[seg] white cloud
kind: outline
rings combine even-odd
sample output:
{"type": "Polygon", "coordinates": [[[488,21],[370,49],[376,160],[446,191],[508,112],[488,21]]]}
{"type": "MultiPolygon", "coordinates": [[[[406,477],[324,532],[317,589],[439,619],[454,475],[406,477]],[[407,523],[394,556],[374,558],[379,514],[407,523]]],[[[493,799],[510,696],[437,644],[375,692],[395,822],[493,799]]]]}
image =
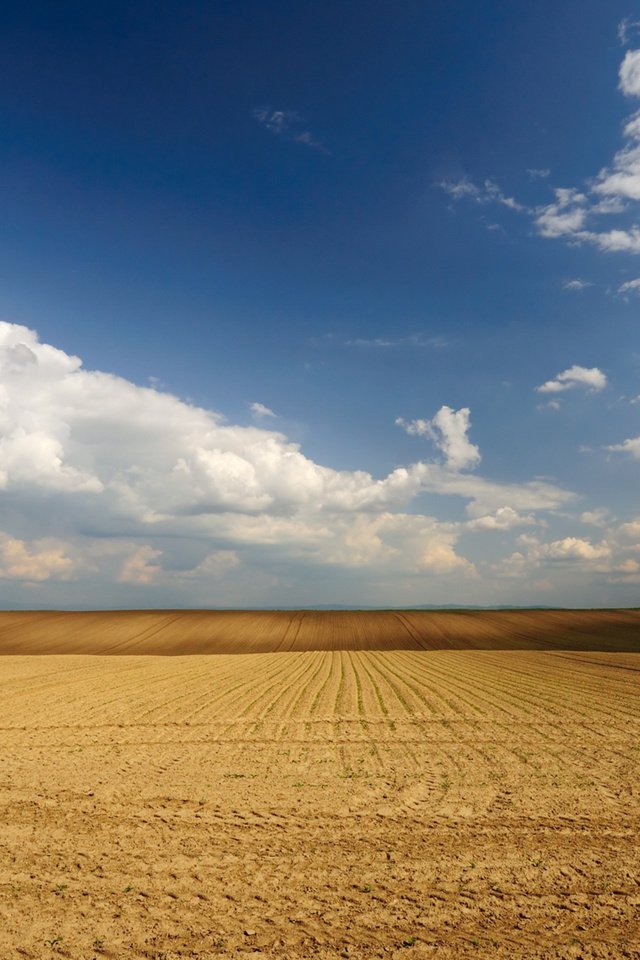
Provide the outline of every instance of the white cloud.
{"type": "Polygon", "coordinates": [[[226,550],[222,549],[209,554],[195,567],[187,571],[182,575],[191,578],[197,578],[205,580],[219,579],[225,576],[240,565],[240,558],[237,552],[233,550],[226,550]]]}
{"type": "Polygon", "coordinates": [[[587,214],[587,198],[585,194],[573,188],[555,188],[554,193],[556,198],[555,202],[537,209],[535,222],[541,235],[548,238],[556,238],[579,233],[586,224],[587,214]]]}
{"type": "Polygon", "coordinates": [[[628,18],[623,18],[618,25],[617,32],[618,40],[623,46],[628,43],[630,35],[638,32],[638,28],[640,28],[640,21],[635,21],[628,18]]]}
{"type": "Polygon", "coordinates": [[[622,443],[607,446],[606,449],[613,452],[619,452],[629,454],[634,459],[640,459],[640,436],[638,437],[625,439],[622,443]]]}
{"type": "MultiPolygon", "coordinates": [[[[469,439],[470,412],[443,406],[430,421],[400,422],[409,433],[431,438],[443,455],[443,462],[423,461],[397,467],[380,479],[363,470],[336,470],[313,461],[281,433],[261,425],[241,426],[227,423],[218,413],[188,404],[158,387],[143,387],[108,373],[83,369],[80,360],[39,341],[32,329],[0,322],[0,530],[0,578],[25,581],[37,590],[54,581],[91,583],[74,596],[88,602],[98,589],[107,604],[122,591],[158,602],[191,600],[255,603],[258,590],[268,591],[276,582],[297,582],[306,568],[378,571],[386,585],[405,577],[419,578],[478,578],[476,567],[456,550],[460,536],[471,527],[477,534],[532,523],[534,513],[557,510],[576,495],[542,479],[506,484],[466,472],[480,462],[480,451],[469,439]],[[405,511],[420,493],[460,498],[467,518],[459,523],[405,511]]],[[[336,573],[334,583],[345,586],[336,573]]]]}
{"type": "Polygon", "coordinates": [[[470,442],[467,436],[470,426],[470,410],[464,407],[456,411],[444,404],[431,420],[419,419],[407,422],[401,418],[396,419],[396,424],[402,427],[408,434],[428,437],[444,455],[446,466],[455,471],[471,469],[480,462],[481,457],[478,447],[470,442]]]}
{"type": "Polygon", "coordinates": [[[442,180],[438,185],[441,189],[455,200],[470,199],[481,205],[494,204],[499,204],[518,212],[523,212],[526,208],[512,197],[505,194],[494,180],[487,179],[479,186],[466,177],[454,181],[442,180]]]}
{"type": "Polygon", "coordinates": [[[624,282],[618,287],[618,293],[623,296],[630,294],[636,294],[640,293],[640,278],[624,282]]]}
{"type": "Polygon", "coordinates": [[[581,513],[580,518],[581,522],[599,527],[604,527],[609,522],[610,516],[610,511],[606,508],[598,508],[592,511],[585,511],[581,513]]]}
{"type": "Polygon", "coordinates": [[[625,55],[619,69],[619,87],[626,96],[631,96],[636,97],[640,96],[640,50],[628,50],[625,55]]]}
{"type": "Polygon", "coordinates": [[[562,283],[562,288],[567,291],[579,292],[593,286],[592,282],[584,280],[580,278],[566,279],[562,283]]]}
{"type": "Polygon", "coordinates": [[[557,374],[555,378],[544,383],[536,388],[537,392],[544,393],[555,393],[573,389],[579,386],[587,387],[592,392],[599,392],[607,386],[607,376],[597,368],[589,368],[573,365],[573,366],[557,374]]]}
{"type": "Polygon", "coordinates": [[[498,508],[494,513],[479,517],[466,523],[467,529],[485,531],[505,531],[520,526],[536,525],[539,521],[530,513],[525,515],[519,513],[511,507],[507,506],[498,508]]]}
{"type": "Polygon", "coordinates": [[[250,405],[250,410],[252,414],[258,421],[266,418],[277,418],[277,415],[267,406],[259,402],[252,402],[250,405]]]}
{"type": "Polygon", "coordinates": [[[569,561],[575,560],[582,561],[595,561],[607,558],[611,555],[611,548],[608,543],[592,544],[589,540],[573,537],[567,537],[540,546],[535,550],[537,558],[550,560],[569,561]]]}
{"type": "Polygon", "coordinates": [[[51,579],[58,580],[68,580],[74,573],[76,565],[74,560],[68,556],[68,545],[53,538],[45,538],[29,543],[0,532],[0,578],[33,582],[40,582],[51,579]]]}
{"type": "Polygon", "coordinates": [[[343,341],[342,345],[352,347],[358,347],[374,349],[387,349],[405,347],[441,349],[449,344],[443,336],[429,336],[419,333],[400,337],[392,337],[356,338],[343,341]]]}
{"type": "Polygon", "coordinates": [[[124,583],[139,584],[149,584],[156,580],[161,571],[161,567],[151,562],[162,555],[161,551],[146,545],[139,548],[129,557],[124,562],[118,576],[118,581],[124,583]]]}
{"type": "MultiPolygon", "coordinates": [[[[506,197],[494,181],[488,179],[480,186],[469,179],[439,184],[455,200],[470,199],[479,204],[501,203],[516,211],[531,215],[540,236],[550,239],[562,239],[571,244],[591,244],[603,252],[640,254],[640,227],[633,219],[636,204],[640,199],[640,110],[627,120],[623,128],[624,144],[615,154],[611,161],[582,187],[555,187],[553,201],[533,208],[528,207],[511,197],[506,197]],[[603,227],[603,217],[624,216],[623,222],[603,227]]],[[[619,88],[628,97],[640,97],[640,50],[627,50],[619,69],[619,88]]],[[[632,28],[637,28],[637,22],[626,20],[619,26],[625,39],[632,28]]],[[[528,175],[534,180],[541,171],[529,170],[528,175]]],[[[565,289],[579,289],[576,285],[565,289]]]]}
{"type": "Polygon", "coordinates": [[[548,178],[551,172],[549,168],[528,168],[526,171],[527,175],[533,180],[542,179],[548,178]]]}

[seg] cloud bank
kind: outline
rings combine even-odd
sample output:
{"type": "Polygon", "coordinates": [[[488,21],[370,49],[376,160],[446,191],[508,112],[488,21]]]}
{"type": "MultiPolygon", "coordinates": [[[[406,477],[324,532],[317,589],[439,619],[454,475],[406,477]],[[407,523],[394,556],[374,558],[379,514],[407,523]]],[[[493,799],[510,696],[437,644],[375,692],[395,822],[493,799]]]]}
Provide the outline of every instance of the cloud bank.
{"type": "MultiPolygon", "coordinates": [[[[80,359],[39,340],[33,329],[0,322],[0,601],[5,605],[98,605],[249,605],[314,602],[436,602],[443,597],[468,601],[470,585],[478,591],[476,602],[485,602],[493,584],[515,579],[515,572],[548,563],[598,560],[600,566],[634,558],[635,544],[623,537],[624,547],[597,548],[529,546],[506,578],[503,560],[492,565],[483,557],[483,537],[496,546],[520,526],[545,529],[551,516],[575,504],[577,495],[544,478],[504,483],[477,474],[481,452],[471,440],[470,409],[443,406],[430,418],[397,421],[409,436],[432,441],[437,455],[398,467],[378,479],[365,470],[340,470],[315,462],[281,432],[259,424],[245,426],[228,423],[220,413],[190,404],[161,389],[139,385],[109,373],[84,369],[80,359]],[[460,504],[459,517],[439,516],[438,497],[460,504]],[[427,496],[433,513],[413,508],[427,496]]],[[[554,378],[562,390],[578,385],[602,389],[596,369],[573,367],[554,378]]],[[[634,440],[613,448],[635,454],[634,440]]],[[[256,402],[258,418],[271,419],[256,402]]]]}

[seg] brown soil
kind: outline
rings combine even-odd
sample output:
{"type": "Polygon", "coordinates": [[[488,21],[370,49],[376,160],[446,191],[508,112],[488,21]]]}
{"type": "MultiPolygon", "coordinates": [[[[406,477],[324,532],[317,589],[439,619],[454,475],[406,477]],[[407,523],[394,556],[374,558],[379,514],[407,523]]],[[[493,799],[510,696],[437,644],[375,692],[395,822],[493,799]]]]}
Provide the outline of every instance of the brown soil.
{"type": "MultiPolygon", "coordinates": [[[[640,653],[480,650],[317,652],[175,657],[5,656],[0,664],[0,958],[135,958],[215,960],[219,957],[319,958],[482,959],[640,958],[640,781],[640,653]]],[[[499,615],[480,616],[490,629],[499,615]]]]}
{"type": "Polygon", "coordinates": [[[410,611],[143,611],[39,612],[0,612],[0,654],[97,654],[173,655],[223,653],[265,653],[274,651],[504,649],[560,649],[600,651],[640,651],[640,610],[410,611]]]}

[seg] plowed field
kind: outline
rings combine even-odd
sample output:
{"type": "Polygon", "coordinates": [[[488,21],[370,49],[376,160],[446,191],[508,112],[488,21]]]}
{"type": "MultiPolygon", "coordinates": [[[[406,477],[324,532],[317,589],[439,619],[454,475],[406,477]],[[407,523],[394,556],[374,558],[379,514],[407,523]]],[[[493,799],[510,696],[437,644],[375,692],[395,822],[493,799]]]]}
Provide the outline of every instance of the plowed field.
{"type": "Polygon", "coordinates": [[[5,656],[0,663],[0,958],[197,958],[201,960],[246,955],[285,958],[596,958],[640,958],[640,682],[640,653],[510,650],[444,650],[328,651],[172,657],[5,656]]]}
{"type": "Polygon", "coordinates": [[[168,655],[333,650],[558,649],[640,652],[640,610],[394,611],[184,611],[0,612],[0,654],[53,654],[168,655]]]}

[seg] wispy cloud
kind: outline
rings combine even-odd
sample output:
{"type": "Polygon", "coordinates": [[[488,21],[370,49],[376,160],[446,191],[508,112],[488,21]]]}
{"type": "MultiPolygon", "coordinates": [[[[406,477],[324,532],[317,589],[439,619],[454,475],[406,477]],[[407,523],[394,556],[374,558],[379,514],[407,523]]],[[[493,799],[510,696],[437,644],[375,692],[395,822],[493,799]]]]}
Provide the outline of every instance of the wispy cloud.
{"type": "Polygon", "coordinates": [[[549,168],[528,168],[526,172],[530,179],[534,180],[541,179],[545,179],[549,177],[551,172],[549,168]]]}
{"type": "Polygon", "coordinates": [[[249,406],[252,415],[254,419],[261,420],[268,418],[276,418],[277,414],[271,409],[265,405],[259,402],[252,402],[249,406]]]}
{"type": "Polygon", "coordinates": [[[567,279],[562,282],[562,289],[573,292],[580,292],[595,285],[591,282],[580,278],[574,278],[572,279],[567,279]]]}
{"type": "Polygon", "coordinates": [[[618,287],[617,293],[622,296],[627,298],[631,294],[635,295],[640,294],[640,277],[632,280],[624,282],[618,287]]]}
{"type": "MultiPolygon", "coordinates": [[[[478,204],[500,204],[520,213],[530,216],[539,235],[547,239],[560,239],[572,244],[591,244],[603,252],[640,254],[640,225],[635,219],[636,205],[640,200],[640,109],[626,120],[623,130],[623,144],[608,164],[582,186],[554,187],[552,201],[530,207],[511,196],[506,195],[495,181],[490,179],[478,184],[468,177],[453,181],[443,181],[438,185],[455,201],[470,200],[478,204]]],[[[627,98],[640,99],[640,49],[627,50],[619,68],[618,87],[627,98]]],[[[640,21],[623,21],[621,28],[625,43],[630,31],[640,28],[640,21]]],[[[526,171],[530,179],[546,179],[547,171],[532,168],[526,171]]]]}
{"type": "Polygon", "coordinates": [[[343,345],[349,347],[359,347],[373,349],[391,349],[410,346],[409,347],[441,349],[448,345],[448,341],[443,336],[427,336],[423,334],[414,334],[401,337],[389,337],[359,338],[348,339],[343,341],[343,345]]]}
{"type": "Polygon", "coordinates": [[[253,109],[253,115],[257,122],[274,135],[281,136],[290,141],[328,153],[323,144],[313,135],[311,131],[305,128],[306,124],[303,118],[295,111],[274,109],[269,106],[253,109]]]}
{"type": "Polygon", "coordinates": [[[497,203],[515,211],[521,212],[527,209],[512,197],[505,194],[493,180],[487,179],[481,184],[477,185],[466,176],[458,180],[443,180],[437,185],[455,200],[467,198],[473,200],[477,203],[483,205],[497,203]]]}
{"type": "Polygon", "coordinates": [[[573,366],[559,373],[552,379],[535,388],[538,393],[555,393],[562,392],[579,387],[585,387],[591,392],[599,392],[607,386],[607,377],[598,367],[588,368],[576,365],[573,366]]]}
{"type": "Polygon", "coordinates": [[[637,34],[640,29],[640,21],[629,18],[623,18],[618,25],[617,32],[618,40],[622,46],[626,46],[629,41],[630,36],[637,34]]]}

